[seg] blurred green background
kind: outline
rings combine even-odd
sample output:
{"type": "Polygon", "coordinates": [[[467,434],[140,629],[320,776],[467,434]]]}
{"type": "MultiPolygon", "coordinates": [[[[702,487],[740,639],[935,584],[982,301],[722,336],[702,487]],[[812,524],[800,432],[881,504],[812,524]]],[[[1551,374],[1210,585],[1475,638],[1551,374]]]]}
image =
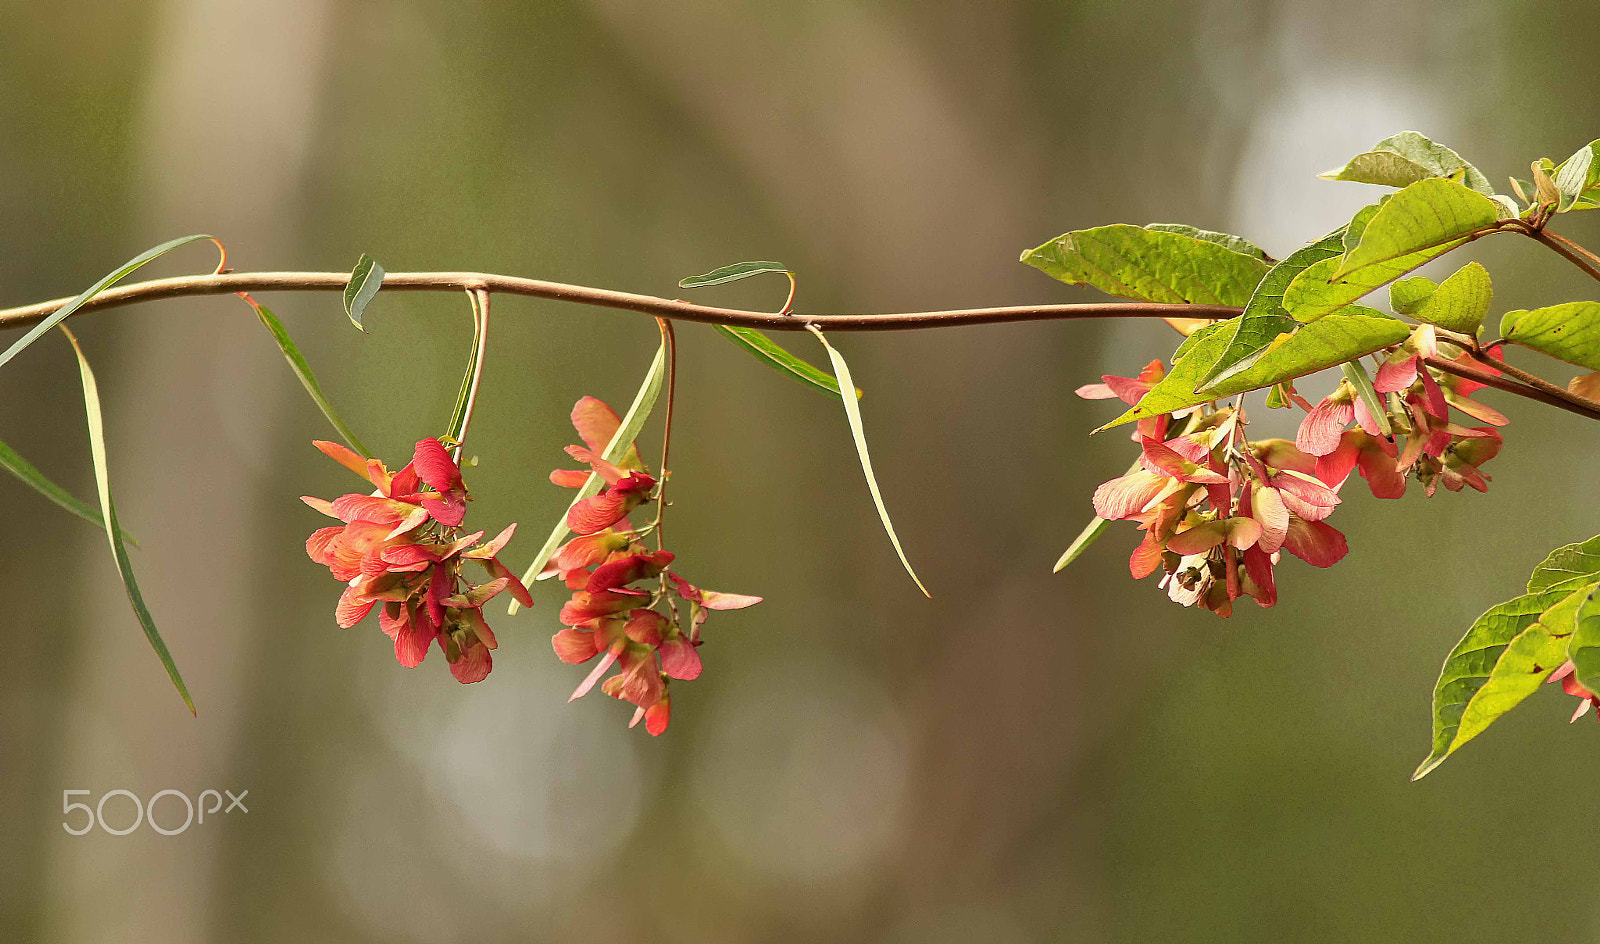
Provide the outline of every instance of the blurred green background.
{"type": "MultiPolygon", "coordinates": [[[[1217,621],[1126,577],[1134,529],[1120,526],[1062,576],[1048,568],[1090,514],[1089,493],[1130,461],[1121,435],[1087,436],[1112,410],[1070,392],[1102,372],[1129,373],[1176,340],[1162,324],[1056,323],[835,338],[854,366],[886,498],[933,601],[918,596],[879,530],[837,405],[771,373],[700,326],[684,326],[670,539],[690,580],[768,601],[710,622],[703,680],[678,687],[668,736],[627,730],[628,709],[598,695],[565,704],[580,674],[549,652],[560,595],[545,585],[532,612],[494,620],[502,644],[487,682],[460,687],[437,658],[406,671],[373,625],[335,628],[336,584],[300,548],[320,520],[296,496],[343,492],[351,480],[308,445],[330,433],[242,302],[218,297],[159,303],[78,320],[106,399],[113,478],[148,599],[201,709],[190,719],[137,630],[100,535],[4,479],[9,657],[0,668],[0,939],[23,941],[747,941],[982,942],[1594,940],[1600,913],[1583,883],[1600,734],[1546,690],[1419,785],[1406,782],[1428,744],[1428,697],[1442,657],[1478,611],[1513,594],[1548,548],[1600,532],[1593,425],[1490,392],[1512,420],[1492,491],[1379,504],[1356,483],[1338,516],[1352,553],[1329,572],[1286,562],[1278,607],[1217,621]],[[60,792],[249,790],[248,807],[173,836],[64,833],[60,792]]],[[[1335,226],[1378,191],[1313,177],[1392,132],[1412,127],[1454,146],[1499,181],[1595,137],[1600,9],[1586,0],[1491,0],[853,3],[234,0],[64,0],[0,5],[0,304],[72,294],[144,246],[194,230],[223,236],[236,268],[345,270],[366,250],[392,271],[470,267],[673,296],[677,278],[744,258],[777,258],[800,272],[801,311],[881,311],[1090,299],[1016,263],[1017,252],[1073,227],[1167,219],[1242,233],[1279,255],[1335,226]]],[[[577,396],[628,400],[656,343],[648,318],[501,297],[471,450],[475,526],[524,525],[508,556],[520,570],[567,499],[549,483],[577,396]]],[[[445,424],[468,338],[464,298],[380,294],[359,336],[331,294],[270,296],[347,419],[392,461],[445,424]]],[[[0,374],[0,436],[80,495],[93,495],[77,378],[65,343],[48,337],[0,374]]],[[[1496,279],[1498,311],[1594,295],[1576,270],[1524,240],[1475,248],[1496,279]]],[[[707,303],[777,308],[777,281],[703,291],[707,303]]],[[[197,247],[153,269],[198,272],[214,264],[197,247]]],[[[1563,231],[1593,246],[1600,222],[1574,218],[1563,231]]]]}

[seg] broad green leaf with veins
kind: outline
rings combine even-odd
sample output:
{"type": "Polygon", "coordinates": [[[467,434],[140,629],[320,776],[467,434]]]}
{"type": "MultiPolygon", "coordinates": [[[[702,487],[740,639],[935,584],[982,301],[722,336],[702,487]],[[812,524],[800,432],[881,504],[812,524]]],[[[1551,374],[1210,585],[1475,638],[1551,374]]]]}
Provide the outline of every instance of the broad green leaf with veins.
{"type": "Polygon", "coordinates": [[[1571,594],[1571,589],[1549,589],[1524,595],[1492,607],[1477,619],[1447,657],[1434,690],[1432,751],[1413,774],[1413,780],[1421,778],[1436,767],[1455,749],[1466,708],[1490,678],[1496,665],[1511,642],[1538,620],[1541,615],[1571,594]]]}
{"type": "Polygon", "coordinates": [[[1167,304],[1183,303],[1244,306],[1269,267],[1262,258],[1233,250],[1213,241],[1179,233],[1124,224],[1117,224],[1070,232],[1022,254],[1021,261],[1069,284],[1087,284],[1118,297],[1167,304]]]}
{"type": "Polygon", "coordinates": [[[1528,311],[1520,310],[1509,312],[1502,317],[1501,334],[1507,340],[1591,370],[1600,370],[1600,302],[1581,300],[1528,311]]]}
{"type": "Polygon", "coordinates": [[[1204,378],[1202,386],[1213,385],[1246,369],[1281,335],[1292,332],[1297,324],[1282,305],[1284,292],[1297,275],[1315,263],[1342,255],[1344,227],[1316,242],[1301,248],[1273,267],[1257,286],[1240,317],[1233,322],[1235,327],[1223,352],[1204,378]]]}
{"type": "Polygon", "coordinates": [[[1270,264],[1272,261],[1265,251],[1248,240],[1235,235],[1200,229],[1186,224],[1172,223],[1152,223],[1142,227],[1149,231],[1174,233],[1215,243],[1237,252],[1254,257],[1270,264]]]}
{"type": "Polygon", "coordinates": [[[1311,322],[1341,309],[1405,274],[1461,245],[1465,240],[1454,242],[1367,267],[1338,280],[1331,280],[1342,260],[1333,258],[1316,263],[1294,278],[1283,296],[1283,308],[1298,321],[1311,322]]]}
{"type": "Polygon", "coordinates": [[[1198,382],[1227,346],[1236,319],[1203,328],[1182,347],[1170,372],[1144,395],[1137,405],[1097,431],[1282,382],[1342,363],[1403,341],[1410,333],[1409,325],[1375,310],[1350,305],[1350,312],[1327,316],[1288,335],[1282,335],[1254,364],[1210,389],[1197,393],[1198,382]]]}
{"type": "Polygon", "coordinates": [[[1493,296],[1491,280],[1483,266],[1473,261],[1420,297],[1413,290],[1421,287],[1417,283],[1433,284],[1425,278],[1407,279],[1391,287],[1391,305],[1396,311],[1421,321],[1468,335],[1475,335],[1489,309],[1493,296]]]}
{"type": "Polygon", "coordinates": [[[1486,177],[1475,167],[1463,159],[1452,149],[1434,142],[1417,132],[1405,131],[1379,142],[1370,150],[1354,157],[1345,165],[1320,175],[1326,179],[1361,182],[1401,188],[1427,178],[1460,178],[1471,189],[1486,196],[1493,195],[1493,189],[1486,177]]]}
{"type": "Polygon", "coordinates": [[[1588,593],[1583,594],[1581,607],[1577,609],[1573,635],[1570,639],[1566,655],[1574,664],[1574,673],[1579,683],[1592,692],[1600,691],[1600,596],[1596,596],[1595,587],[1588,587],[1588,593]]]}
{"type": "Polygon", "coordinates": [[[1441,178],[1429,178],[1412,184],[1392,196],[1373,216],[1361,234],[1359,243],[1349,251],[1331,278],[1345,278],[1367,267],[1379,265],[1455,243],[1492,230],[1499,220],[1499,210],[1493,200],[1454,181],[1441,178]]]}
{"type": "Polygon", "coordinates": [[[1529,579],[1526,589],[1530,594],[1563,586],[1571,586],[1600,579],[1600,535],[1586,541],[1563,546],[1554,550],[1535,569],[1529,579]]]}

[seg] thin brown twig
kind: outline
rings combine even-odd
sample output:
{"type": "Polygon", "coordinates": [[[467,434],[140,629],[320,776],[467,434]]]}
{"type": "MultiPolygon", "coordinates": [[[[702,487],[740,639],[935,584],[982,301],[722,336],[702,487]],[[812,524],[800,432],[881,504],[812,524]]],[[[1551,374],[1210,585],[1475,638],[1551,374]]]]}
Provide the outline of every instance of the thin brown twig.
{"type": "MultiPolygon", "coordinates": [[[[1428,365],[1445,372],[1477,382],[1484,385],[1565,410],[1590,419],[1600,420],[1600,406],[1574,396],[1559,388],[1554,388],[1560,395],[1480,370],[1438,357],[1426,357],[1425,361],[1428,365]]],[[[1492,361],[1492,369],[1504,371],[1506,366],[1502,362],[1492,361]]]]}

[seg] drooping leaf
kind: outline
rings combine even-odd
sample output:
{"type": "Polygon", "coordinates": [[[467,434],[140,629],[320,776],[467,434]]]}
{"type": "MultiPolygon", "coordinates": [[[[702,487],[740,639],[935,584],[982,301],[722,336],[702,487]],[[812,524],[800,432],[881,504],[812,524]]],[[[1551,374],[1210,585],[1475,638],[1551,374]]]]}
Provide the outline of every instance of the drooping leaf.
{"type": "Polygon", "coordinates": [[[1535,568],[1527,583],[1527,592],[1534,593],[1600,580],[1600,535],[1586,541],[1563,546],[1554,550],[1535,568]]]}
{"type": "Polygon", "coordinates": [[[1412,184],[1392,196],[1371,218],[1354,249],[1350,250],[1331,275],[1333,279],[1345,279],[1367,267],[1395,261],[1492,231],[1499,220],[1497,204],[1485,196],[1449,179],[1429,178],[1412,184]]]}
{"type": "Polygon", "coordinates": [[[1553,589],[1521,596],[1493,607],[1480,616],[1446,658],[1434,691],[1432,752],[1417,769],[1412,779],[1418,779],[1437,767],[1449,754],[1456,742],[1465,708],[1488,680],[1506,647],[1545,612],[1571,594],[1570,590],[1553,589]]]}
{"type": "Polygon", "coordinates": [[[88,289],[42,320],[8,348],[0,357],[0,366],[4,365],[45,333],[71,315],[92,298],[145,264],[177,248],[199,240],[212,240],[211,236],[204,234],[196,234],[169,241],[142,252],[102,278],[88,289]]]}
{"type": "Polygon", "coordinates": [[[322,390],[311,368],[279,319],[267,308],[252,299],[248,299],[259,320],[272,336],[298,380],[319,409],[347,444],[364,456],[371,458],[372,454],[349,428],[338,414],[322,390]]]}
{"type": "MultiPolygon", "coordinates": [[[[1475,335],[1488,312],[1493,297],[1492,282],[1485,268],[1476,262],[1471,262],[1447,278],[1424,297],[1414,299],[1405,288],[1395,293],[1401,282],[1391,287],[1391,304],[1398,311],[1418,320],[1467,335],[1475,335]]],[[[1420,280],[1407,278],[1408,283],[1420,280]]]]}
{"type": "MultiPolygon", "coordinates": [[[[667,357],[666,345],[664,341],[659,348],[631,405],[621,419],[620,425],[602,452],[602,456],[607,462],[617,463],[628,452],[648,418],[659,396],[665,377],[667,357]]],[[[565,509],[561,517],[522,578],[524,586],[530,586],[560,546],[569,532],[565,509]]],[[[599,476],[591,472],[567,508],[598,493],[602,483],[599,476]]],[[[521,608],[514,600],[507,611],[513,615],[521,608]]]]}
{"type": "Polygon", "coordinates": [[[352,323],[360,330],[365,331],[362,319],[367,306],[379,290],[386,273],[384,269],[368,255],[363,253],[354,267],[343,293],[344,308],[352,323]]]}
{"type": "Polygon", "coordinates": [[[1392,429],[1387,410],[1382,398],[1376,391],[1368,374],[1359,361],[1349,360],[1340,365],[1342,373],[1355,389],[1358,396],[1364,403],[1370,416],[1385,436],[1392,436],[1392,429]]]}
{"type": "Polygon", "coordinates": [[[1186,303],[1243,306],[1269,267],[1261,258],[1233,250],[1208,239],[1125,224],[1118,224],[1067,233],[1022,254],[1021,261],[1067,284],[1087,284],[1118,297],[1168,304],[1186,303]]]}
{"type": "Polygon", "coordinates": [[[1293,331],[1297,323],[1283,307],[1283,294],[1296,276],[1315,263],[1338,257],[1343,251],[1343,227],[1320,240],[1301,248],[1273,267],[1259,283],[1245,307],[1222,354],[1208,372],[1201,385],[1209,388],[1249,367],[1279,336],[1293,331]]]}
{"type": "MultiPolygon", "coordinates": [[[[905,554],[887,510],[872,466],[859,407],[857,400],[851,397],[841,397],[866,482],[883,527],[902,565],[913,581],[925,596],[932,597],[916,574],[905,554]]],[[[847,363],[842,355],[829,344],[820,329],[811,324],[810,330],[824,346],[835,369],[837,380],[841,389],[855,389],[847,363]]]]}
{"type": "Polygon", "coordinates": [[[197,713],[193,701],[144,601],[124,545],[110,486],[101,406],[94,374],[77,340],[63,324],[61,330],[72,344],[77,357],[85,400],[87,424],[98,494],[109,544],[131,606],[148,640],[191,713],[197,713]]]}
{"type": "Polygon", "coordinates": [[[1417,132],[1406,131],[1380,141],[1370,150],[1354,157],[1345,165],[1320,175],[1326,179],[1361,182],[1402,188],[1418,181],[1433,177],[1461,179],[1471,189],[1488,197],[1494,190],[1484,175],[1450,148],[1436,143],[1417,132]]]}
{"type": "MultiPolygon", "coordinates": [[[[839,396],[840,392],[835,378],[789,352],[757,329],[719,325],[713,325],[718,333],[768,366],[808,386],[839,396]]],[[[858,400],[863,392],[857,389],[855,395],[858,400]]]]}
{"type": "Polygon", "coordinates": [[[1552,179],[1559,193],[1558,212],[1565,212],[1575,209],[1593,208],[1600,197],[1600,162],[1596,157],[1600,147],[1600,139],[1579,149],[1556,169],[1552,179]]]}
{"type": "Polygon", "coordinates": [[[1197,383],[1229,342],[1230,322],[1225,322],[1197,331],[1188,350],[1177,356],[1172,370],[1131,409],[1100,430],[1282,382],[1342,363],[1403,341],[1411,331],[1405,323],[1375,310],[1350,305],[1349,313],[1330,315],[1283,336],[1248,368],[1203,392],[1196,392],[1197,383]]]}
{"type": "MultiPolygon", "coordinates": [[[[1445,757],[1457,750],[1537,690],[1550,673],[1565,661],[1578,610],[1595,586],[1591,584],[1574,590],[1566,597],[1542,613],[1534,623],[1516,635],[1495,661],[1488,676],[1463,709],[1455,736],[1445,751],[1445,757]]],[[[1428,771],[1419,769],[1419,776],[1428,771]]]]}
{"type": "MultiPolygon", "coordinates": [[[[4,442],[0,442],[0,466],[50,501],[66,511],[104,530],[105,524],[104,519],[99,511],[80,500],[48,478],[27,460],[4,442]]],[[[138,545],[124,530],[122,537],[126,543],[138,545]]]]}
{"type": "Polygon", "coordinates": [[[458,397],[447,430],[447,437],[454,442],[459,443],[464,433],[481,369],[487,335],[488,312],[480,303],[478,295],[470,290],[467,294],[471,306],[473,327],[473,335],[467,364],[458,393],[458,397]]]}
{"type": "Polygon", "coordinates": [[[1264,250],[1244,238],[1230,234],[1200,229],[1187,224],[1171,223],[1152,223],[1145,226],[1146,231],[1169,232],[1215,243],[1229,249],[1258,259],[1270,265],[1273,261],[1264,250]]]}
{"type": "Polygon", "coordinates": [[[1538,309],[1510,311],[1503,316],[1500,330],[1504,339],[1591,370],[1600,370],[1600,302],[1578,301],[1538,309]]]}
{"type": "Polygon", "coordinates": [[[1052,572],[1057,573],[1063,570],[1074,561],[1103,534],[1110,522],[1097,516],[1093,518],[1074,540],[1054,565],[1052,572]]]}
{"type": "Polygon", "coordinates": [[[766,273],[789,274],[789,270],[781,263],[772,261],[748,261],[720,267],[702,274],[685,278],[678,283],[680,288],[695,288],[715,285],[739,280],[766,273]]]}
{"type": "Polygon", "coordinates": [[[1577,608],[1574,630],[1566,654],[1574,664],[1574,673],[1580,684],[1591,691],[1600,691],[1600,598],[1595,587],[1589,587],[1587,593],[1577,592],[1582,598],[1581,606],[1577,608]]]}

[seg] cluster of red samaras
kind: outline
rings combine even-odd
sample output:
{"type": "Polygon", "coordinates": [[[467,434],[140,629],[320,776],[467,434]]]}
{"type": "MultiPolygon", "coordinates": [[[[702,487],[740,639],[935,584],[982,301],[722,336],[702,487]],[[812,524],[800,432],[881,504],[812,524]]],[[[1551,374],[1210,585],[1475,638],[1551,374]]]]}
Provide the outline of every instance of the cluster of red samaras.
{"type": "MultiPolygon", "coordinates": [[[[1430,497],[1440,483],[1453,492],[1467,486],[1484,492],[1488,480],[1479,467],[1498,453],[1502,437],[1490,426],[1465,428],[1449,421],[1449,408],[1496,426],[1507,423],[1501,414],[1467,396],[1481,385],[1448,374],[1437,377],[1420,359],[1439,350],[1431,328],[1425,328],[1385,358],[1372,385],[1386,400],[1389,436],[1347,380],[1315,407],[1284,383],[1269,401],[1297,405],[1308,412],[1293,443],[1283,439],[1247,440],[1243,410],[1211,406],[1140,420],[1133,437],[1143,451],[1133,470],[1100,486],[1093,497],[1096,514],[1106,520],[1135,520],[1146,535],[1129,560],[1135,579],[1163,571],[1162,585],[1173,601],[1231,616],[1233,601],[1246,595],[1265,608],[1277,602],[1274,568],[1285,551],[1317,567],[1329,567],[1346,555],[1347,540],[1325,520],[1341,502],[1340,491],[1353,470],[1359,472],[1377,498],[1400,498],[1410,476],[1419,480],[1430,497]]],[[[1166,372],[1158,359],[1133,378],[1109,376],[1076,392],[1088,399],[1117,398],[1134,405],[1166,372]]]]}
{"type": "Polygon", "coordinates": [[[701,674],[700,629],[710,610],[744,608],[760,602],[762,598],[698,589],[668,569],[675,557],[670,551],[648,551],[640,540],[659,524],[637,529],[627,520],[630,513],[653,499],[657,483],[632,445],[616,464],[601,455],[621,425],[617,414],[601,400],[585,396],[573,408],[572,421],[585,445],[568,447],[566,452],[591,470],[557,470],[550,475],[554,484],[580,489],[594,473],[604,484],[599,493],[573,503],[565,519],[575,537],[554,554],[540,577],[559,576],[573,593],[559,615],[565,627],[551,640],[557,656],[569,664],[581,664],[599,656],[599,661],[573,693],[572,700],[585,694],[614,666],[620,671],[600,684],[602,692],[637,706],[631,725],[643,720],[652,736],[666,731],[670,716],[670,681],[695,679],[701,674]],[[686,620],[679,612],[680,602],[688,611],[686,620]]]}
{"type": "Polygon", "coordinates": [[[334,577],[348,583],[335,611],[339,627],[351,628],[380,604],[379,626],[393,641],[397,660],[408,668],[421,664],[434,642],[444,653],[452,673],[461,683],[479,682],[491,672],[495,636],[481,614],[484,603],[506,589],[524,604],[532,605],[527,589],[496,557],[515,531],[514,523],[488,543],[479,544],[484,532],[460,535],[468,495],[459,466],[436,438],[418,441],[412,461],[397,473],[336,443],[316,441],[316,448],[369,481],[375,492],[346,494],[331,502],[303,496],[307,505],[344,523],[315,531],[306,543],[311,560],[328,566],[334,577]],[[463,577],[460,566],[468,559],[482,563],[490,579],[477,586],[463,577]]]}

